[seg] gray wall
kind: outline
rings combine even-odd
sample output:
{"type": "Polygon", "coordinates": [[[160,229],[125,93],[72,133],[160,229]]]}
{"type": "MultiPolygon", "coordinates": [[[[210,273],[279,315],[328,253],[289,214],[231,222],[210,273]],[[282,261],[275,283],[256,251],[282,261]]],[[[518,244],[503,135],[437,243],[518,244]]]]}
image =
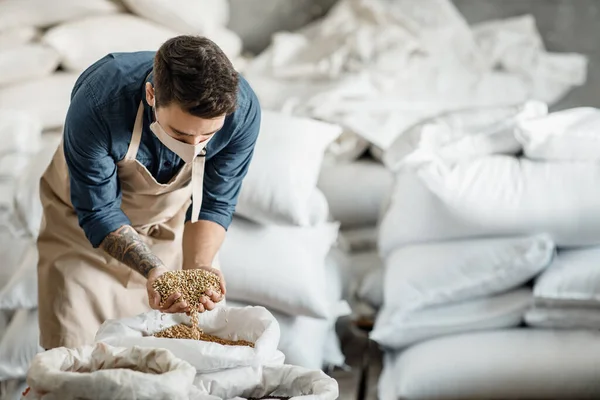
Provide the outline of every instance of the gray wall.
{"type": "MultiPolygon", "coordinates": [[[[470,23],[475,23],[491,19],[503,18],[526,14],[533,14],[549,51],[567,51],[585,53],[590,59],[588,81],[585,86],[574,90],[554,108],[558,109],[584,105],[600,107],[600,15],[600,0],[454,0],[456,5],[470,23]]],[[[231,28],[243,37],[246,50],[256,53],[268,46],[272,32],[284,30],[294,30],[319,17],[329,10],[336,0],[231,0],[231,28]]]]}

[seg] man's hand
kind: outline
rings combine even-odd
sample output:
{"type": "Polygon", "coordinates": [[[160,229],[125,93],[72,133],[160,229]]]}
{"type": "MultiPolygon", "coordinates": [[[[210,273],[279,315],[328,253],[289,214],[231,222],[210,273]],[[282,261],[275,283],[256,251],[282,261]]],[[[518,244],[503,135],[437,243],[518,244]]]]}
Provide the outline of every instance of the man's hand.
{"type": "Polygon", "coordinates": [[[153,268],[148,274],[147,283],[147,289],[150,308],[166,313],[179,313],[188,312],[191,311],[185,301],[176,301],[181,297],[181,293],[175,293],[169,296],[164,305],[161,308],[160,303],[161,298],[159,293],[153,288],[153,283],[163,274],[169,270],[163,266],[153,268]]]}
{"type": "MultiPolygon", "coordinates": [[[[202,269],[213,273],[219,277],[221,294],[218,293],[211,290],[207,290],[206,295],[200,297],[200,304],[197,311],[200,312],[208,311],[212,310],[216,307],[216,303],[220,302],[225,298],[226,290],[225,280],[223,275],[220,270],[211,267],[201,266],[193,269],[202,269]]],[[[189,315],[189,309],[187,312],[189,315]]]]}
{"type": "MultiPolygon", "coordinates": [[[[169,270],[166,267],[160,266],[151,270],[148,275],[147,288],[149,303],[151,308],[167,313],[185,313],[189,314],[192,310],[185,301],[176,302],[181,297],[181,293],[172,293],[161,308],[160,303],[160,295],[153,287],[153,283],[163,274],[169,270]]],[[[222,273],[217,269],[209,267],[199,267],[196,269],[202,269],[214,273],[219,277],[220,283],[221,294],[209,290],[205,296],[201,296],[200,301],[201,303],[198,307],[198,312],[210,311],[214,309],[217,303],[223,300],[226,292],[224,279],[222,273]]]]}

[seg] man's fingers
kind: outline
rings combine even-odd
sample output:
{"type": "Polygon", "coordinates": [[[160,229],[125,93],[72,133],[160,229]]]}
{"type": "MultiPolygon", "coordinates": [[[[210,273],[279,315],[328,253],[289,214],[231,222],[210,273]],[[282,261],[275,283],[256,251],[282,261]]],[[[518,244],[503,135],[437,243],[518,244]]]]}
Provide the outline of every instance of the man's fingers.
{"type": "Polygon", "coordinates": [[[167,299],[163,305],[162,309],[170,309],[177,301],[181,296],[181,294],[177,293],[173,293],[175,294],[170,295],[167,299]]]}
{"type": "Polygon", "coordinates": [[[197,309],[199,313],[200,312],[201,313],[205,311],[205,306],[204,308],[203,304],[200,304],[197,309]]]}
{"type": "Polygon", "coordinates": [[[182,301],[172,305],[172,306],[164,310],[163,312],[170,313],[183,313],[188,307],[186,303],[182,301]]]}
{"type": "Polygon", "coordinates": [[[215,307],[215,305],[213,301],[209,300],[205,303],[204,302],[204,306],[207,311],[210,311],[214,309],[215,307]]]}

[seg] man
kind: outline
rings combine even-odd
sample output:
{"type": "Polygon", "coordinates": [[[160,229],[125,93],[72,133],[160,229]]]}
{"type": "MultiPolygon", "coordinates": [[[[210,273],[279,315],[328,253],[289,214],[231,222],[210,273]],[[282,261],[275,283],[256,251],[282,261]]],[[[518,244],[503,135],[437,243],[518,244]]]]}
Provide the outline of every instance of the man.
{"type": "Polygon", "coordinates": [[[190,312],[189,306],[174,294],[162,308],[151,284],[167,270],[203,268],[221,275],[223,296],[211,292],[202,297],[198,311],[212,310],[225,294],[225,281],[216,267],[216,257],[232,218],[242,181],[249,167],[260,125],[260,108],[255,94],[217,45],[204,37],[180,36],[167,41],[157,52],[120,53],[108,55],[87,69],[76,82],[66,120],[63,141],[41,181],[40,190],[44,213],[38,244],[39,318],[42,348],[49,349],[61,346],[74,347],[92,342],[99,325],[107,319],[129,317],[153,308],[166,312],[190,312]]]}

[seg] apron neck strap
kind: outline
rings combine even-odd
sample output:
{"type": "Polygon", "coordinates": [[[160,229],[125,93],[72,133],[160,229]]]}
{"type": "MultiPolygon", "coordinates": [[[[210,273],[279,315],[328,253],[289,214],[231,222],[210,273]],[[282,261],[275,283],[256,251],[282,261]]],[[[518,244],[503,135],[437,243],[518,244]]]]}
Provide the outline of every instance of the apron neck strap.
{"type": "Polygon", "coordinates": [[[139,146],[141,140],[143,120],[144,109],[143,105],[143,101],[141,101],[137,113],[132,135],[131,141],[127,152],[125,158],[127,160],[135,160],[138,152],[139,146]]]}

